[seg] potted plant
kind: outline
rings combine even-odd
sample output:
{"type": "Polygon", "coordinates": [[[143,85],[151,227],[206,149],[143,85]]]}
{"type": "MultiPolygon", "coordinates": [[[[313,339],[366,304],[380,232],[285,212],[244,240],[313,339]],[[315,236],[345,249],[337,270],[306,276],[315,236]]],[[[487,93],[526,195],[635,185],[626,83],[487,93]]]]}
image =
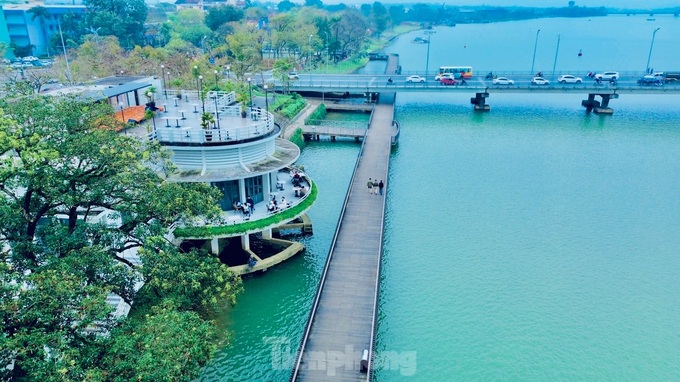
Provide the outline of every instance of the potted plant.
{"type": "Polygon", "coordinates": [[[215,121],[213,114],[208,112],[203,112],[201,116],[201,126],[205,132],[206,140],[207,141],[211,141],[212,139],[212,132],[210,128],[210,123],[214,123],[215,121]]]}
{"type": "Polygon", "coordinates": [[[154,111],[156,110],[155,101],[155,94],[157,90],[155,87],[151,86],[147,91],[145,94],[147,98],[148,103],[147,101],[146,105],[150,110],[154,111]]]}

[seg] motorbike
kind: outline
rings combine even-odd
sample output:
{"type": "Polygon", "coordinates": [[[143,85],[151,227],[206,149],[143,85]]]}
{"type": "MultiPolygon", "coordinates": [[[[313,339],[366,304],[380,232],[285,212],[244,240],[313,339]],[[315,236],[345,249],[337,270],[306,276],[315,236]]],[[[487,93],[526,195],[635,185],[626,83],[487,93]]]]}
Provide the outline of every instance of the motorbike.
{"type": "Polygon", "coordinates": [[[389,85],[393,84],[393,80],[390,78],[388,78],[387,83],[389,85]]]}

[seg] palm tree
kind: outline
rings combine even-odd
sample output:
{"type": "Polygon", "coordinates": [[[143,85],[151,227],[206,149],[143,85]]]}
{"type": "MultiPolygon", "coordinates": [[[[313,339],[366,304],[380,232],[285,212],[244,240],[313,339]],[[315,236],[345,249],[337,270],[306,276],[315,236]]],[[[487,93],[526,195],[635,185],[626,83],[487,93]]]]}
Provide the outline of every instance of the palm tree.
{"type": "Polygon", "coordinates": [[[35,6],[31,8],[27,11],[33,14],[31,20],[33,21],[37,18],[39,19],[41,27],[43,34],[43,40],[45,44],[48,58],[50,56],[49,43],[47,34],[47,30],[45,26],[45,21],[51,18],[52,16],[48,10],[48,9],[42,6],[35,6]]]}

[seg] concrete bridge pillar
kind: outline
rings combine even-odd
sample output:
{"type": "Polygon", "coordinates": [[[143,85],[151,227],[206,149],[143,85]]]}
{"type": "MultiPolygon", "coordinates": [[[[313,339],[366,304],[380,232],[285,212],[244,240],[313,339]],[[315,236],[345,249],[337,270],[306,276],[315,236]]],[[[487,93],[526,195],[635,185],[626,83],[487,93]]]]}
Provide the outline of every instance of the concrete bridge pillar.
{"type": "Polygon", "coordinates": [[[476,96],[471,98],[471,102],[474,106],[474,110],[477,111],[489,111],[490,109],[490,105],[486,104],[486,98],[488,98],[489,94],[490,93],[485,92],[483,93],[476,93],[476,96]]]}
{"type": "Polygon", "coordinates": [[[249,235],[247,234],[241,236],[241,242],[242,248],[244,251],[248,251],[250,250],[250,246],[249,235]]]}
{"type": "Polygon", "coordinates": [[[272,231],[271,229],[267,229],[262,231],[262,238],[267,240],[271,240],[272,238],[272,231]]]}
{"type": "Polygon", "coordinates": [[[211,253],[215,255],[219,255],[220,251],[219,240],[220,239],[214,238],[210,240],[211,249],[211,253]]]}
{"type": "Polygon", "coordinates": [[[611,99],[615,99],[620,96],[617,94],[594,94],[592,93],[588,95],[588,99],[582,101],[582,106],[586,107],[586,112],[593,112],[597,114],[604,114],[609,115],[613,114],[613,110],[609,106],[609,102],[611,99]],[[595,100],[595,96],[601,96],[602,102],[595,100]]]}

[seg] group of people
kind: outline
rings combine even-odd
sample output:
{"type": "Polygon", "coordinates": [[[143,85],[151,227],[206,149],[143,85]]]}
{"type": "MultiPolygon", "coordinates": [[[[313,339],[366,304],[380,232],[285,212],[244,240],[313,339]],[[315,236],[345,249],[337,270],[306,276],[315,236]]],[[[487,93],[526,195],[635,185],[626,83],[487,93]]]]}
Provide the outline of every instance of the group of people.
{"type": "Polygon", "coordinates": [[[369,194],[378,194],[383,195],[383,191],[385,186],[383,180],[378,181],[376,177],[376,179],[369,178],[368,183],[367,181],[368,190],[369,194]]]}
{"type": "Polygon", "coordinates": [[[268,212],[276,212],[276,211],[288,208],[290,206],[288,202],[283,195],[280,200],[281,201],[277,201],[276,196],[277,195],[273,195],[272,199],[270,201],[267,205],[267,208],[268,212]]]}
{"type": "Polygon", "coordinates": [[[236,211],[240,211],[245,216],[250,216],[254,211],[254,202],[252,198],[253,197],[248,196],[245,203],[243,203],[239,201],[234,201],[233,206],[236,211]]]}

